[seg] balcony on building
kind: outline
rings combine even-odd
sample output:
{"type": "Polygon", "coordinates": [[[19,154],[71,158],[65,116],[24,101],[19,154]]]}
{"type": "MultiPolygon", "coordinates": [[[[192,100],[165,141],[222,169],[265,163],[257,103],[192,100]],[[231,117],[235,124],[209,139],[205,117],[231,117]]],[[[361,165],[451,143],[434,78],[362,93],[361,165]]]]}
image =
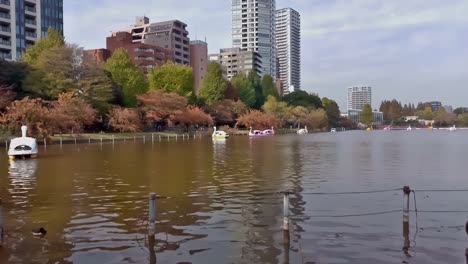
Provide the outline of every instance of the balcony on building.
{"type": "Polygon", "coordinates": [[[27,41],[28,40],[36,40],[37,38],[37,34],[34,32],[26,31],[25,33],[27,41]]]}
{"type": "Polygon", "coordinates": [[[0,0],[0,8],[4,8],[8,10],[10,9],[10,1],[8,0],[0,0]]]}
{"type": "Polygon", "coordinates": [[[26,5],[25,8],[25,14],[30,15],[36,15],[36,7],[34,6],[26,5]]]}
{"type": "Polygon", "coordinates": [[[25,25],[27,28],[31,28],[36,29],[36,20],[32,19],[30,19],[26,18],[25,21],[25,25]]]}
{"type": "Polygon", "coordinates": [[[0,38],[0,48],[6,49],[10,50],[8,49],[11,49],[11,41],[8,39],[0,38]]]}
{"type": "Polygon", "coordinates": [[[11,15],[7,12],[9,11],[4,11],[0,10],[0,22],[5,22],[10,23],[11,15]]]}
{"type": "Polygon", "coordinates": [[[0,35],[7,36],[11,36],[11,28],[8,26],[7,26],[0,24],[0,35]]]}
{"type": "Polygon", "coordinates": [[[11,53],[9,52],[5,52],[1,50],[0,51],[0,59],[7,60],[11,60],[12,58],[11,53]]]}

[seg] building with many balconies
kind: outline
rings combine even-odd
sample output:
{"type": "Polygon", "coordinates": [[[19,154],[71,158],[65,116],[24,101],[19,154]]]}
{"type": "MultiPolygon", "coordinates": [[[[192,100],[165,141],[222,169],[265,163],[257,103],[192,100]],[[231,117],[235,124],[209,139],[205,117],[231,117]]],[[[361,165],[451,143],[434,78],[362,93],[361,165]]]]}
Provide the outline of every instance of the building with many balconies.
{"type": "Polygon", "coordinates": [[[19,59],[26,48],[34,44],[37,39],[46,35],[49,27],[54,28],[63,34],[63,0],[0,0],[0,59],[13,60],[19,59]]]}
{"type": "Polygon", "coordinates": [[[219,62],[223,68],[224,77],[230,81],[236,74],[241,73],[249,73],[251,70],[262,76],[262,62],[260,54],[254,51],[249,51],[238,48],[228,48],[224,49],[221,49],[219,54],[209,54],[209,60],[219,62]]]}

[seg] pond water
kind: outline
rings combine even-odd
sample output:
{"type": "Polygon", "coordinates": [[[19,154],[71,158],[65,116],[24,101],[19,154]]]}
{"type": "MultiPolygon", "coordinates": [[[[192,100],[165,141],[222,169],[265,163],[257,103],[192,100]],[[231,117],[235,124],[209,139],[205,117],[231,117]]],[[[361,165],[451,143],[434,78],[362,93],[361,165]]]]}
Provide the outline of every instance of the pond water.
{"type": "MultiPolygon", "coordinates": [[[[0,160],[0,196],[3,200],[3,213],[5,240],[0,252],[0,263],[283,263],[466,263],[464,254],[468,241],[463,227],[468,218],[467,192],[423,192],[417,190],[444,189],[455,190],[468,189],[468,131],[355,131],[351,132],[301,135],[282,135],[258,138],[234,137],[224,141],[213,141],[209,138],[148,142],[133,141],[100,144],[52,145],[40,149],[40,157],[35,160],[20,160],[9,162],[5,154],[0,160]],[[406,185],[416,190],[416,203],[419,213],[410,213],[410,233],[404,236],[402,221],[403,192],[399,189],[406,185]],[[147,239],[148,195],[151,191],[157,193],[156,239],[147,239]],[[294,191],[290,198],[291,226],[289,240],[282,231],[283,202],[282,191],[294,191]],[[320,195],[315,193],[393,190],[384,192],[351,194],[320,195]],[[30,230],[44,226],[48,233],[42,238],[34,238],[30,230]],[[401,249],[409,243],[408,254],[401,249]]],[[[411,195],[411,211],[415,208],[414,199],[411,195]]]]}

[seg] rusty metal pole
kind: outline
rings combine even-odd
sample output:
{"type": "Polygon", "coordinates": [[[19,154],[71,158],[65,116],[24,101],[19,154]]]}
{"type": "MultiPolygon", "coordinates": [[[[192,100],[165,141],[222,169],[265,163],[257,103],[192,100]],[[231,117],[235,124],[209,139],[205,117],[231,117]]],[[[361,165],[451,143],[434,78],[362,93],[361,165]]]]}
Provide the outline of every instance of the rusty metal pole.
{"type": "Polygon", "coordinates": [[[403,189],[404,196],[403,213],[403,231],[404,243],[403,250],[404,254],[408,257],[410,257],[409,251],[410,247],[409,234],[409,195],[410,197],[411,190],[409,186],[405,186],[403,189]]]}

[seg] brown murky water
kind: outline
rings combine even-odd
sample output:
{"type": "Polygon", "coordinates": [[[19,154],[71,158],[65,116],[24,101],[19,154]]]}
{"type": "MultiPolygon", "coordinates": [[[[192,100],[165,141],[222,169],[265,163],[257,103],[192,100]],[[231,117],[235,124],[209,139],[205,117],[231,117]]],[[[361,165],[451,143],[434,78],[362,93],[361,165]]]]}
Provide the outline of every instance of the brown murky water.
{"type": "Polygon", "coordinates": [[[468,131],[448,132],[444,131],[380,132],[318,133],[306,136],[290,135],[259,138],[235,137],[223,142],[213,142],[210,138],[156,142],[123,142],[115,143],[48,146],[37,160],[20,160],[9,163],[5,154],[0,160],[0,196],[3,200],[3,210],[6,235],[4,247],[0,248],[0,263],[333,263],[465,263],[464,252],[468,242],[463,226],[468,218],[468,212],[432,213],[426,211],[468,211],[467,192],[416,192],[418,210],[424,211],[410,216],[410,258],[403,253],[402,212],[352,217],[333,217],[345,215],[374,213],[401,210],[404,198],[401,191],[347,195],[314,195],[310,192],[348,192],[400,188],[407,184],[416,189],[468,189],[466,166],[468,154],[468,131]],[[289,246],[285,242],[282,230],[282,195],[276,193],[285,190],[297,192],[291,198],[291,230],[289,246]],[[152,191],[162,198],[157,199],[157,241],[147,240],[148,195],[152,191]],[[44,238],[33,238],[30,229],[44,227],[48,232],[44,238]]]}

